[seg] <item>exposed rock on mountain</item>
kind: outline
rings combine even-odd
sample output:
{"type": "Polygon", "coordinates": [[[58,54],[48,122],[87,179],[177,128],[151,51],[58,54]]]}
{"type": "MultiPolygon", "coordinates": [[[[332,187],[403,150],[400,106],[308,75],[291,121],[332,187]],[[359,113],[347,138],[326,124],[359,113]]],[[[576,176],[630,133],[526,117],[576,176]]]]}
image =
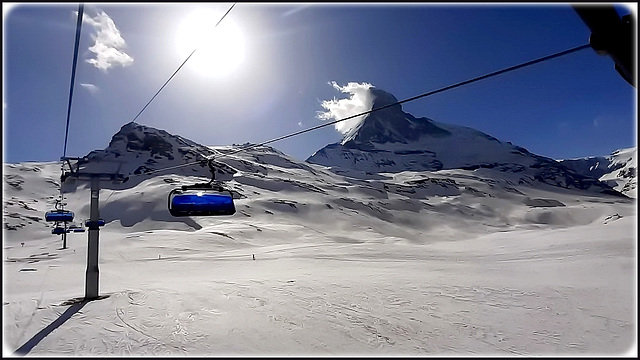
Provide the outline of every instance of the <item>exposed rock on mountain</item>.
{"type": "Polygon", "coordinates": [[[596,178],[606,183],[618,191],[630,197],[637,197],[637,148],[633,148],[619,149],[606,156],[585,157],[585,158],[561,160],[560,163],[580,174],[596,178]]]}

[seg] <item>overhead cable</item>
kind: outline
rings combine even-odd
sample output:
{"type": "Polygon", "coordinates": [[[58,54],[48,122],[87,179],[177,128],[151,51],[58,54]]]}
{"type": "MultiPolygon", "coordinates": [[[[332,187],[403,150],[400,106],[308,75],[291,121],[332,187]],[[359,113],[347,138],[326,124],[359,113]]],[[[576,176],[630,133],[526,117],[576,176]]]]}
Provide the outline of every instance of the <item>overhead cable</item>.
{"type": "MultiPolygon", "coordinates": [[[[76,30],[74,50],[71,75],[69,96],[66,123],[66,124],[63,153],[61,160],[66,157],[70,119],[72,104],[73,94],[77,64],[78,52],[82,25],[84,4],[80,2],[79,6],[76,25],[76,30]]],[[[60,204],[64,210],[64,198],[62,185],[61,181],[60,188],[60,204]]],[[[61,171],[64,175],[64,162],[62,162],[61,171]]]]}
{"type": "Polygon", "coordinates": [[[78,12],[76,30],[75,43],[72,69],[70,85],[70,90],[66,122],[65,138],[64,143],[63,158],[66,157],[66,153],[69,127],[74,87],[77,64],[78,52],[80,39],[81,29],[81,25],[83,17],[83,12],[84,4],[80,2],[78,12]]]}

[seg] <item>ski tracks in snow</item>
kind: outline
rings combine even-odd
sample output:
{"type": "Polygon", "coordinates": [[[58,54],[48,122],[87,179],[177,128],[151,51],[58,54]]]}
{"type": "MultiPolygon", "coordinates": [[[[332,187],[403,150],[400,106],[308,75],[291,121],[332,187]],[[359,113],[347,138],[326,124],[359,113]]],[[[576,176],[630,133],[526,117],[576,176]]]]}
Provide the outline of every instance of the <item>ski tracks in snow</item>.
{"type": "MultiPolygon", "coordinates": [[[[146,293],[140,292],[127,291],[116,295],[115,313],[120,322],[121,326],[127,327],[123,330],[126,339],[136,334],[142,335],[146,341],[139,340],[138,348],[142,344],[154,355],[188,355],[189,347],[207,335],[194,329],[190,326],[198,316],[198,312],[185,311],[174,303],[162,301],[163,297],[155,293],[156,299],[151,302],[146,293]],[[166,324],[174,324],[170,327],[166,324]],[[135,334],[128,331],[132,330],[135,334]]],[[[140,354],[139,348],[131,354],[140,354]]]]}
{"type": "Polygon", "coordinates": [[[585,332],[596,332],[604,338],[598,349],[615,348],[623,344],[619,336],[607,334],[607,328],[597,321],[610,322],[612,326],[632,327],[633,323],[600,318],[593,314],[590,321],[583,321],[585,309],[575,308],[573,289],[532,291],[506,287],[433,285],[407,286],[399,292],[397,285],[377,285],[373,283],[347,283],[335,281],[327,285],[295,280],[284,280],[275,284],[271,281],[248,284],[237,287],[229,296],[252,312],[251,318],[266,318],[275,327],[288,333],[295,344],[307,344],[295,350],[304,353],[360,354],[369,353],[396,355],[462,355],[494,354],[500,356],[522,356],[553,353],[560,354],[583,353],[595,348],[574,332],[565,330],[583,326],[585,332]],[[517,331],[513,333],[514,323],[517,331]]]}

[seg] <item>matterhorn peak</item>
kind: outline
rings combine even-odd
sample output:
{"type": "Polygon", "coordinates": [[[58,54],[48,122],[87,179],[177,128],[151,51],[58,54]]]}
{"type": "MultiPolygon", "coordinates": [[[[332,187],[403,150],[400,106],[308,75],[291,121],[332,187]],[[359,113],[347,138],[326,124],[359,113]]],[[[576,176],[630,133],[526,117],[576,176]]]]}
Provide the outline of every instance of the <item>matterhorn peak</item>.
{"type": "Polygon", "coordinates": [[[556,186],[586,189],[593,186],[600,191],[614,191],[594,178],[581,175],[552,159],[533,154],[523,148],[508,142],[503,142],[485,133],[471,128],[437,122],[425,117],[418,118],[403,111],[395,96],[383,90],[372,87],[368,89],[373,111],[364,116],[357,125],[348,132],[340,143],[329,144],[312,155],[305,161],[334,168],[350,169],[370,173],[414,171],[435,171],[447,169],[457,169],[472,170],[482,168],[524,174],[528,177],[556,186]]]}
{"type": "Polygon", "coordinates": [[[347,146],[361,145],[370,146],[374,143],[380,144],[389,143],[397,143],[406,144],[417,141],[423,136],[440,137],[450,135],[449,131],[436,125],[433,121],[427,118],[416,118],[410,114],[403,112],[402,107],[395,96],[388,92],[374,87],[368,89],[371,105],[371,109],[375,111],[365,115],[361,122],[348,132],[344,137],[341,144],[347,146]]]}

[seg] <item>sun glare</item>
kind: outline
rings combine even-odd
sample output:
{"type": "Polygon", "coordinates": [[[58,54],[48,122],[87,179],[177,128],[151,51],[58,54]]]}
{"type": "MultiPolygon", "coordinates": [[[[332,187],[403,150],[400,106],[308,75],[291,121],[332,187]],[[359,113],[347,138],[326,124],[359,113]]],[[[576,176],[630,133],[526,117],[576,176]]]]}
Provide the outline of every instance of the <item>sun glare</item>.
{"type": "Polygon", "coordinates": [[[193,69],[203,75],[219,77],[231,74],[243,62],[245,53],[245,44],[243,35],[237,24],[228,17],[224,18],[217,27],[216,25],[224,13],[206,9],[196,11],[185,18],[178,29],[176,36],[178,54],[184,61],[195,48],[195,52],[184,66],[193,69]]]}

